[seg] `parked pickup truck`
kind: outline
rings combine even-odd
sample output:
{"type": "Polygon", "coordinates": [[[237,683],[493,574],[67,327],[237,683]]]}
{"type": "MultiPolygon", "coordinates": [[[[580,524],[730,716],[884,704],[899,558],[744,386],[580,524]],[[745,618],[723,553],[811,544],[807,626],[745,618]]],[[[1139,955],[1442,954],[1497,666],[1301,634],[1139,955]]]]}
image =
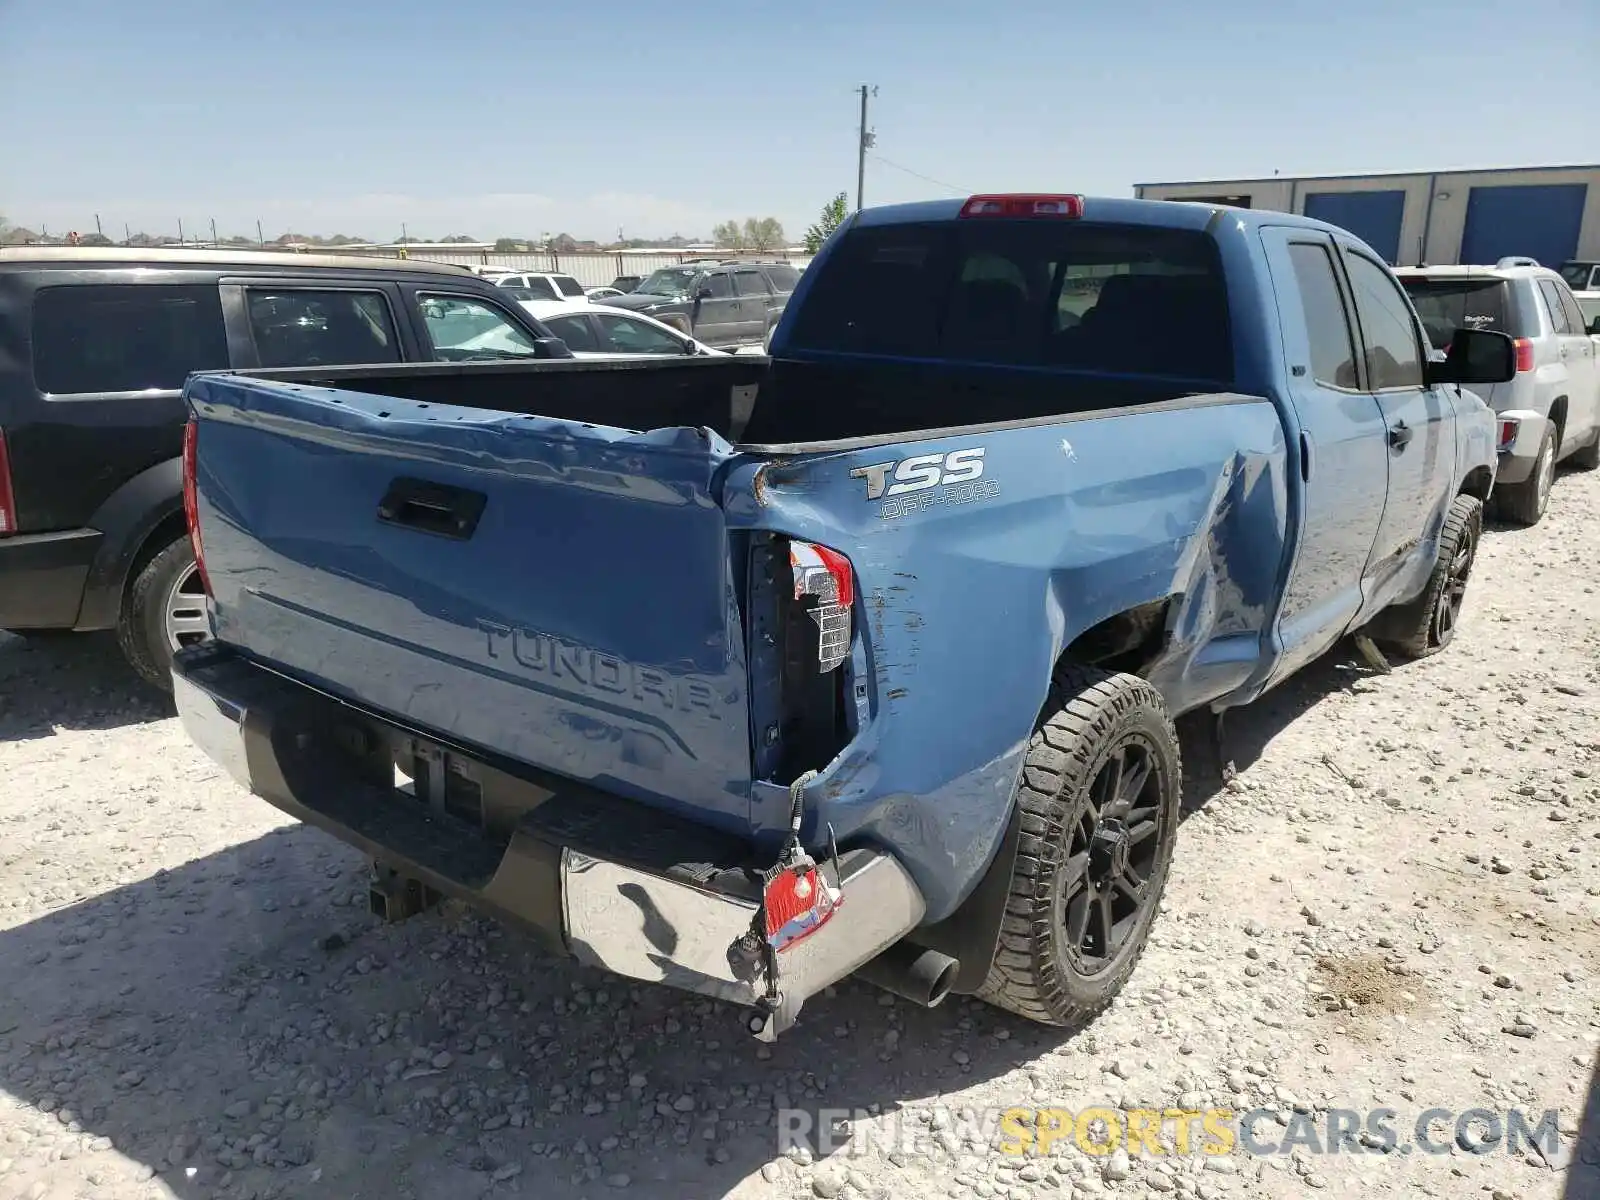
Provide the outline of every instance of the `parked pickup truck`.
{"type": "Polygon", "coordinates": [[[864,211],[834,234],[788,306],[771,354],[644,363],[447,364],[196,375],[188,384],[187,505],[215,638],[175,658],[175,698],[189,734],[248,789],[375,859],[374,909],[403,916],[444,893],[513,919],[589,964],[744,1004],[752,1033],[772,1038],[819,989],[853,972],[926,1005],[965,992],[1044,1023],[1079,1023],[1107,1002],[1129,975],[1154,919],[1177,835],[1181,774],[1174,715],[1248,703],[1354,630],[1405,658],[1437,652],[1453,638],[1496,465],[1493,415],[1465,385],[1508,380],[1515,354],[1505,334],[1465,330],[1431,356],[1407,296],[1372,250],[1334,227],[1281,213],[1069,196],[991,196],[864,211]]]}

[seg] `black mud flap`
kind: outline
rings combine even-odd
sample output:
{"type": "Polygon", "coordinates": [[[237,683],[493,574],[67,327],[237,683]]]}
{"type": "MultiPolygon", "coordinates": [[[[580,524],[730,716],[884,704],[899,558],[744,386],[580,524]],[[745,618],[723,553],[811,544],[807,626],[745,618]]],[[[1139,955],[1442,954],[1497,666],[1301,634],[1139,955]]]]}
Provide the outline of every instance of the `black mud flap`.
{"type": "Polygon", "coordinates": [[[941,952],[957,960],[960,967],[950,991],[960,994],[974,994],[980,990],[988,975],[997,946],[1020,838],[1021,813],[1014,801],[1007,827],[990,865],[974,890],[956,911],[936,924],[915,930],[904,939],[916,946],[941,952]]]}

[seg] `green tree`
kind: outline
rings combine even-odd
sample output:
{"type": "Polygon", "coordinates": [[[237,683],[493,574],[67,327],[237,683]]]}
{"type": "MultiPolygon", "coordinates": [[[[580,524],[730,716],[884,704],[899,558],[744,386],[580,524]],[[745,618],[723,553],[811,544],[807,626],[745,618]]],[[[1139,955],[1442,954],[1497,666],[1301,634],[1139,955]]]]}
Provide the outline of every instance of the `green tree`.
{"type": "Polygon", "coordinates": [[[841,191],[822,209],[819,221],[808,228],[802,240],[808,252],[814,254],[818,252],[826,239],[844,222],[849,213],[847,193],[841,191]]]}
{"type": "Polygon", "coordinates": [[[514,253],[526,250],[526,244],[525,240],[506,237],[499,237],[494,244],[494,251],[500,253],[514,253]]]}
{"type": "Polygon", "coordinates": [[[736,219],[717,224],[712,231],[712,239],[718,247],[724,249],[739,250],[745,247],[745,232],[736,219]]]}
{"type": "Polygon", "coordinates": [[[743,234],[746,245],[758,251],[766,251],[782,247],[785,241],[784,231],[781,223],[774,216],[761,218],[749,218],[745,220],[743,234]]]}

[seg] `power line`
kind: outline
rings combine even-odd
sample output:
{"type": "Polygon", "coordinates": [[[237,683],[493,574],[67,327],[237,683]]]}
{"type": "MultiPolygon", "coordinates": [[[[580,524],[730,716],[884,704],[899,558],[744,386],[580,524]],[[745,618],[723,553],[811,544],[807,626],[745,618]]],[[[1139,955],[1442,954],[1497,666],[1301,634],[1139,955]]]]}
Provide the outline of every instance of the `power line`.
{"type": "Polygon", "coordinates": [[[970,194],[970,189],[960,187],[938,179],[928,176],[887,159],[883,156],[874,152],[869,156],[877,162],[927,183],[933,184],[958,195],[970,194]]]}

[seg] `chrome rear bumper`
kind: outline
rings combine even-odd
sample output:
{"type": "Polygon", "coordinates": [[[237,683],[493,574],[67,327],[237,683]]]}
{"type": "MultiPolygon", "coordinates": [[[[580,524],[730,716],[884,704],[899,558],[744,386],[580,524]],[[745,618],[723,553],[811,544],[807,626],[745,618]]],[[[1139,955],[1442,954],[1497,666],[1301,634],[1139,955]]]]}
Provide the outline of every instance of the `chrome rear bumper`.
{"type": "Polygon", "coordinates": [[[734,948],[759,927],[759,886],[727,886],[738,871],[701,875],[605,852],[579,830],[629,824],[670,834],[663,841],[695,839],[695,827],[652,808],[576,785],[527,783],[526,801],[503,843],[428,806],[413,795],[350,773],[322,744],[333,729],[354,722],[377,740],[409,733],[210,645],[180,653],[174,665],[174,700],[189,738],[247,790],[433,889],[530,928],[545,944],[622,975],[754,1007],[748,1027],[766,1041],[788,1028],[807,999],[861,967],[918,925],[924,914],[923,897],[895,857],[857,848],[821,868],[843,897],[833,916],[809,935],[776,953],[762,955],[756,972],[734,948]],[[586,814],[576,825],[550,816],[564,807],[586,814]],[[593,819],[596,808],[618,810],[617,821],[593,819]]]}

